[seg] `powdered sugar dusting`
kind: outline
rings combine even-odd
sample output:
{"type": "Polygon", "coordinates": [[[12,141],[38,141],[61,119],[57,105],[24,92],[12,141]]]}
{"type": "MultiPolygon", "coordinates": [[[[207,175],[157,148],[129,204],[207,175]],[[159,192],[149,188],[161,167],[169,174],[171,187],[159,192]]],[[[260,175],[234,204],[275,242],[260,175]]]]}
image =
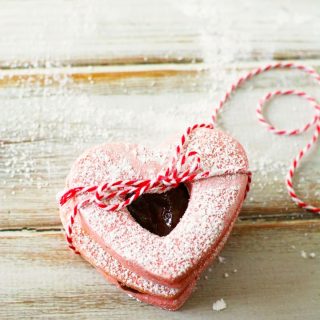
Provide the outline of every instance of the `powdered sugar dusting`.
{"type": "Polygon", "coordinates": [[[221,299],[220,299],[215,302],[214,302],[212,307],[214,311],[221,311],[225,309],[226,309],[227,305],[223,298],[221,299]]]}
{"type": "Polygon", "coordinates": [[[85,258],[94,262],[95,267],[101,268],[106,273],[120,282],[125,284],[127,286],[145,293],[154,294],[159,296],[172,297],[178,294],[181,290],[164,286],[150,281],[129,270],[121,265],[118,260],[114,258],[89,236],[81,230],[79,226],[75,228],[75,244],[85,258]]]}
{"type": "MultiPolygon", "coordinates": [[[[140,276],[134,272],[122,266],[117,259],[113,257],[88,235],[82,228],[78,217],[76,218],[76,222],[74,226],[74,244],[81,253],[83,257],[91,263],[95,267],[103,271],[107,279],[113,278],[112,282],[117,280],[121,284],[139,291],[139,294],[133,294],[134,298],[149,302],[150,304],[150,297],[158,297],[153,299],[163,299],[163,297],[172,299],[174,300],[167,300],[167,303],[183,303],[192,291],[192,287],[195,285],[195,281],[203,270],[207,267],[218,254],[224,245],[232,228],[233,223],[228,225],[228,229],[224,236],[220,241],[204,264],[199,268],[195,274],[192,273],[188,278],[184,280],[184,284],[180,284],[178,288],[167,287],[148,280],[140,276]]],[[[66,225],[66,220],[68,213],[73,207],[69,205],[61,208],[61,218],[64,225],[66,225]]],[[[130,296],[130,291],[126,291],[130,296]]]]}
{"type": "MultiPolygon", "coordinates": [[[[126,263],[134,264],[137,268],[137,272],[141,272],[146,276],[165,282],[175,282],[197,266],[212,249],[225,228],[236,213],[243,199],[247,177],[240,175],[232,175],[223,177],[215,177],[200,181],[191,184],[191,195],[188,208],[176,228],[167,236],[162,238],[150,233],[135,222],[126,209],[119,212],[106,212],[94,204],[81,210],[84,224],[109,248],[126,263]]],[[[154,153],[146,148],[126,145],[105,145],[91,150],[78,160],[73,168],[68,181],[68,186],[98,184],[119,179],[142,178],[150,178],[150,173],[157,174],[161,166],[154,161],[150,162],[153,157],[154,153]],[[147,173],[144,168],[148,167],[147,173]]],[[[188,145],[188,149],[197,150],[203,158],[205,170],[214,168],[235,170],[241,168],[246,169],[247,161],[244,152],[235,141],[219,131],[207,129],[201,129],[196,131],[188,145]]]]}
{"type": "Polygon", "coordinates": [[[218,130],[207,130],[203,129],[201,130],[197,130],[192,136],[188,145],[188,151],[194,150],[200,154],[202,159],[201,164],[204,171],[208,170],[212,171],[217,170],[231,170],[248,169],[248,162],[243,149],[242,146],[229,136],[218,130]]]}

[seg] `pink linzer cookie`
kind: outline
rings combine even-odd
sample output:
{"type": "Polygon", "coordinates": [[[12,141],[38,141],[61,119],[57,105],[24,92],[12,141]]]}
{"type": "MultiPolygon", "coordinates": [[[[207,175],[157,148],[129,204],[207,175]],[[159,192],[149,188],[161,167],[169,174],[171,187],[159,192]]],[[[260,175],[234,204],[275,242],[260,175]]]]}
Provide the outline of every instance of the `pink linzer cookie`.
{"type": "MultiPolygon", "coordinates": [[[[202,271],[218,253],[223,245],[240,210],[245,194],[248,179],[247,175],[239,172],[246,172],[248,165],[245,153],[240,144],[221,131],[209,129],[198,129],[191,136],[185,151],[195,150],[200,154],[202,170],[230,171],[234,173],[216,176],[186,184],[189,196],[185,212],[172,230],[166,236],[160,236],[149,231],[141,226],[126,208],[117,212],[107,211],[93,203],[82,209],[76,220],[78,231],[74,234],[76,247],[89,262],[104,273],[109,280],[120,285],[131,295],[140,300],[171,310],[179,308],[189,296],[196,280],[202,271]]],[[[142,179],[156,176],[171,154],[163,152],[155,153],[145,148],[134,145],[116,144],[118,145],[105,145],[91,149],[77,160],[67,179],[67,189],[81,185],[100,185],[108,181],[112,181],[137,178],[142,179]]],[[[60,210],[64,224],[69,210],[60,210]]],[[[168,195],[169,203],[174,201],[168,195]]],[[[123,201],[115,198],[112,202],[123,201]]]]}

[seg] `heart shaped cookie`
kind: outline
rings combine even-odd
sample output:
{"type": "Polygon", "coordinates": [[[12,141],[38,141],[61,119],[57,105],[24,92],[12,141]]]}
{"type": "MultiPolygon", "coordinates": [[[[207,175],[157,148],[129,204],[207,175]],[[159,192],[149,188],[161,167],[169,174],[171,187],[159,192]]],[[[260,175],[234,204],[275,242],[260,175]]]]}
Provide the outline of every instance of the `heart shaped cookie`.
{"type": "MultiPolygon", "coordinates": [[[[130,295],[142,301],[171,310],[179,308],[189,296],[200,274],[221,250],[232,228],[245,196],[248,179],[248,162],[244,151],[240,144],[221,131],[201,128],[194,131],[185,145],[185,153],[195,150],[201,159],[201,170],[213,172],[225,172],[220,174],[184,184],[188,193],[187,206],[176,205],[185,191],[173,192],[166,196],[166,203],[157,196],[146,195],[149,203],[144,199],[131,204],[131,207],[113,211],[100,207],[95,203],[90,203],[79,211],[73,226],[73,244],[80,254],[102,273],[111,282],[116,284],[130,295]],[[143,221],[152,221],[152,230],[147,230],[143,221]],[[139,220],[139,215],[144,215],[149,219],[139,220]],[[157,201],[157,206],[152,205],[152,200],[157,201]],[[160,229],[166,233],[153,232],[160,229]],[[179,210],[180,217],[175,216],[179,210]],[[166,217],[160,220],[159,216],[166,217]]],[[[170,158],[170,150],[154,151],[141,146],[124,144],[109,144],[96,147],[85,152],[75,163],[67,179],[66,187],[101,185],[108,181],[139,179],[147,179],[157,175],[170,158]]],[[[62,222],[67,230],[69,217],[76,202],[85,200],[88,195],[84,193],[72,199],[60,209],[62,222]]],[[[110,204],[124,201],[120,196],[109,200],[110,204]]]]}

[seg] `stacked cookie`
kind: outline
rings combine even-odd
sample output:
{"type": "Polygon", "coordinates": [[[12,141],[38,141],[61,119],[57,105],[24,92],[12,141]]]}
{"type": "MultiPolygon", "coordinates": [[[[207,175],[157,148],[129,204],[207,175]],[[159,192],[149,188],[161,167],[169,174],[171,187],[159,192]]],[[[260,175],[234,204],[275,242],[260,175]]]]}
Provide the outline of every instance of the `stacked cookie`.
{"type": "MultiPolygon", "coordinates": [[[[248,176],[242,173],[247,171],[247,159],[242,147],[234,140],[220,131],[209,129],[199,129],[192,136],[185,151],[195,150],[201,155],[203,170],[227,170],[238,173],[215,176],[186,185],[188,196],[187,204],[180,216],[176,217],[172,211],[182,192],[165,195],[160,199],[152,198],[150,203],[136,203],[134,211],[127,208],[117,211],[107,211],[93,203],[83,208],[77,217],[73,227],[73,244],[83,257],[100,272],[107,280],[138,300],[170,310],[177,310],[189,297],[201,273],[217,255],[223,246],[231,230],[243,202],[248,176]],[[163,235],[156,226],[165,223],[167,227],[163,235]],[[152,205],[152,201],[158,202],[157,206],[152,205]],[[170,203],[167,207],[164,198],[170,203]],[[152,221],[152,229],[148,227],[152,221]]],[[[77,160],[68,176],[66,185],[67,189],[79,186],[101,185],[107,181],[133,179],[146,179],[156,175],[168,159],[166,152],[154,152],[141,146],[122,144],[113,144],[96,147],[88,151],[77,160]]],[[[71,200],[60,209],[62,221],[66,229],[74,204],[87,198],[85,194],[71,200]]],[[[115,198],[112,202],[123,201],[115,198]]]]}

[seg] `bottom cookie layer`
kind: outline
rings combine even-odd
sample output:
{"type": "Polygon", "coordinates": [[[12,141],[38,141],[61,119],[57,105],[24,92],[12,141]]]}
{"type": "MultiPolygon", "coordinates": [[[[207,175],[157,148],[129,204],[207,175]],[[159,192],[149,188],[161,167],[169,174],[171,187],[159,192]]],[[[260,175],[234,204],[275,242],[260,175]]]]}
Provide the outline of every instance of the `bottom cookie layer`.
{"type": "MultiPolygon", "coordinates": [[[[183,286],[176,288],[168,287],[146,279],[136,273],[135,277],[139,277],[141,280],[132,282],[134,274],[132,271],[127,270],[128,274],[128,278],[125,280],[110,275],[110,264],[113,260],[113,263],[117,261],[116,269],[118,270],[117,275],[119,275],[119,267],[123,269],[123,267],[117,260],[110,256],[106,261],[104,261],[107,257],[103,248],[98,244],[83,230],[81,230],[80,224],[77,225],[76,232],[77,238],[76,245],[82,256],[100,272],[110,282],[118,287],[130,296],[140,301],[168,310],[176,310],[180,308],[188,298],[192,292],[197,280],[201,274],[220,252],[224,245],[230,233],[237,216],[235,213],[232,220],[227,225],[227,227],[219,241],[213,249],[207,254],[205,259],[199,264],[197,269],[192,272],[185,280],[183,286]],[[88,247],[86,246],[82,247],[80,244],[82,240],[86,239],[87,238],[89,242],[94,243],[94,250],[81,250],[88,247]],[[148,283],[149,290],[142,290],[139,288],[135,287],[136,283],[148,283]]],[[[240,207],[236,210],[239,211],[240,207]]]]}
{"type": "MultiPolygon", "coordinates": [[[[115,285],[131,297],[141,302],[144,302],[164,309],[173,311],[179,309],[186,301],[192,293],[197,281],[201,274],[213,261],[219,253],[223,247],[231,231],[236,218],[235,216],[234,218],[230,223],[223,237],[214,250],[208,256],[206,260],[201,264],[193,275],[191,280],[191,275],[189,278],[189,284],[185,288],[178,291],[175,296],[169,297],[165,297],[160,295],[141,292],[131,287],[128,284],[119,282],[117,279],[111,276],[107,273],[103,269],[96,266],[90,260],[89,262],[96,267],[96,268],[104,277],[107,281],[115,285]]],[[[154,285],[159,285],[155,283],[154,285]]]]}
{"type": "Polygon", "coordinates": [[[121,284],[115,279],[108,275],[102,270],[98,270],[105,278],[109,282],[115,285],[124,292],[131,297],[141,302],[147,303],[166,310],[173,311],[178,310],[186,301],[192,293],[196,283],[195,278],[192,283],[185,288],[179,295],[177,298],[164,298],[160,296],[157,296],[140,292],[131,288],[125,286],[121,284]]]}

